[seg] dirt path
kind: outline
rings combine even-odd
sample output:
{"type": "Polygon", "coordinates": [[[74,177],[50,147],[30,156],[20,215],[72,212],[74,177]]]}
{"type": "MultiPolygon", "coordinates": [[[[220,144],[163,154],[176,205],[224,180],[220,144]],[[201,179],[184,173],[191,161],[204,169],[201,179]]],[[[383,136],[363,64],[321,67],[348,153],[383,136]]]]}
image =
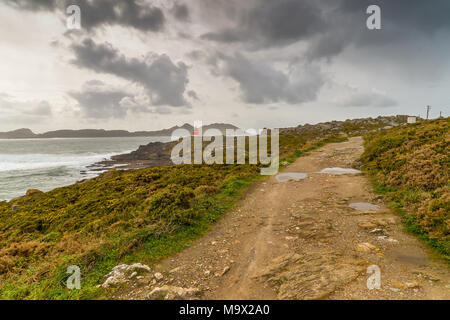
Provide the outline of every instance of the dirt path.
{"type": "Polygon", "coordinates": [[[430,258],[422,244],[404,231],[399,218],[384,207],[380,198],[373,193],[366,177],[361,174],[332,175],[315,173],[325,168],[332,167],[350,168],[363,151],[361,138],[353,138],[348,142],[328,145],[321,149],[299,159],[282,172],[310,172],[307,178],[298,181],[278,182],[275,176],[256,184],[247,194],[234,211],[228,214],[206,235],[200,239],[190,248],[162,262],[157,268],[162,275],[158,281],[151,274],[139,280],[122,298],[146,299],[154,288],[166,285],[187,288],[198,288],[205,299],[434,299],[450,299],[450,269],[445,265],[430,258]],[[371,274],[367,273],[368,266],[380,270],[381,289],[368,290],[366,283],[371,274]],[[349,207],[349,203],[366,202],[380,206],[379,210],[359,211],[349,207]]]}

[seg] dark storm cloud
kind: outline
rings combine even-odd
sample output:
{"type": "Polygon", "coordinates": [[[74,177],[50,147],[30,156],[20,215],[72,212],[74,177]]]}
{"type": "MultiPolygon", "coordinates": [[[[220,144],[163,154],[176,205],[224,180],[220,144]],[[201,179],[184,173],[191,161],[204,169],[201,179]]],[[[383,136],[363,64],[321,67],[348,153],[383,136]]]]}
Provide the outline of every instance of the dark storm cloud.
{"type": "Polygon", "coordinates": [[[251,1],[254,5],[249,8],[245,8],[239,13],[237,13],[237,22],[235,26],[216,31],[206,33],[201,37],[204,39],[227,43],[240,42],[245,42],[253,44],[259,47],[268,47],[289,44],[304,39],[306,39],[320,32],[326,27],[327,23],[316,1],[308,0],[297,1],[293,0],[281,0],[277,1],[265,0],[251,1]]]}
{"type": "Polygon", "coordinates": [[[13,7],[20,9],[35,11],[57,11],[64,16],[66,8],[70,5],[78,5],[81,10],[81,23],[83,29],[89,30],[106,25],[120,25],[126,27],[131,27],[143,31],[159,31],[163,29],[165,21],[164,12],[160,9],[150,5],[145,5],[135,0],[126,1],[118,0],[97,0],[93,1],[85,0],[66,0],[62,1],[42,0],[8,0],[7,3],[13,7]]]}
{"type": "Polygon", "coordinates": [[[389,24],[395,25],[400,28],[407,29],[411,31],[415,30],[427,33],[431,33],[443,28],[450,29],[450,23],[449,15],[450,9],[450,1],[446,0],[435,0],[431,1],[415,0],[398,0],[394,1],[388,0],[340,0],[340,6],[339,10],[341,14],[350,13],[348,14],[364,12],[369,5],[375,4],[380,6],[385,21],[389,24]]]}
{"type": "Polygon", "coordinates": [[[339,5],[329,14],[329,27],[320,35],[310,43],[309,58],[330,58],[338,54],[351,45],[359,47],[377,48],[391,46],[386,53],[387,57],[391,52],[398,51],[408,57],[408,47],[412,44],[419,46],[432,37],[439,31],[450,32],[450,20],[448,16],[450,9],[450,1],[444,0],[438,0],[431,2],[419,0],[398,0],[394,1],[384,0],[340,0],[339,5]],[[369,30],[366,26],[367,15],[366,10],[368,6],[375,4],[381,8],[381,15],[382,29],[375,31],[369,30]]]}
{"type": "Polygon", "coordinates": [[[284,102],[292,104],[299,104],[315,100],[318,92],[325,82],[324,77],[318,69],[311,65],[298,65],[287,72],[280,71],[265,63],[252,61],[240,54],[237,54],[231,57],[220,55],[216,58],[216,63],[224,62],[224,66],[220,67],[218,73],[232,78],[238,82],[244,102],[255,104],[264,104],[278,102],[284,102]]]}
{"type": "MultiPolygon", "coordinates": [[[[244,102],[261,104],[281,101],[294,104],[314,100],[325,79],[316,68],[303,69],[304,78],[310,77],[312,81],[303,81],[301,85],[295,83],[292,75],[273,68],[278,62],[284,62],[294,67],[309,64],[318,64],[323,68],[327,67],[322,61],[328,62],[347,50],[352,50],[354,63],[364,64],[364,70],[374,71],[370,64],[381,64],[380,70],[390,70],[397,76],[411,80],[426,81],[423,76],[438,77],[439,71],[448,66],[448,41],[450,37],[450,0],[440,0],[429,2],[421,0],[301,0],[250,0],[246,1],[222,0],[211,2],[207,0],[199,0],[198,10],[202,12],[201,16],[209,31],[202,34],[200,38],[214,44],[224,44],[222,52],[227,52],[228,58],[224,59],[226,68],[213,68],[212,73],[217,76],[227,76],[238,81],[244,102]],[[366,12],[368,7],[374,4],[381,6],[381,30],[368,30],[366,23],[369,16],[366,12]],[[244,52],[248,58],[242,60],[242,56],[229,54],[234,51],[244,52]],[[294,44],[300,44],[298,54],[294,53],[294,47],[286,48],[294,44]]],[[[358,94],[346,101],[345,105],[380,107],[395,105],[395,100],[375,94],[368,95],[358,94]],[[365,98],[373,98],[372,102],[367,102],[365,98]]],[[[217,56],[211,55],[207,62],[217,66],[217,56]]],[[[194,52],[190,57],[197,60],[203,58],[194,52]]]]}
{"type": "MultiPolygon", "coordinates": [[[[225,43],[240,43],[246,45],[251,49],[262,49],[287,45],[300,41],[305,41],[310,48],[308,54],[310,58],[330,58],[340,53],[347,47],[353,44],[357,46],[376,46],[414,40],[417,36],[428,37],[441,30],[450,30],[450,0],[438,0],[431,2],[420,0],[338,0],[334,1],[326,0],[282,0],[278,1],[264,0],[250,0],[240,7],[236,1],[219,1],[216,6],[201,5],[200,10],[210,10],[209,15],[213,14],[213,10],[221,10],[230,14],[219,16],[224,19],[228,18],[230,26],[222,27],[222,22],[215,24],[213,20],[208,20],[208,24],[212,30],[202,35],[201,39],[225,43]],[[368,6],[374,4],[380,5],[382,12],[382,30],[374,31],[368,30],[366,26],[367,15],[366,10],[368,6]]],[[[202,5],[208,0],[201,0],[202,5]]]]}
{"type": "Polygon", "coordinates": [[[72,48],[75,54],[74,64],[82,68],[86,68],[97,72],[111,74],[132,81],[141,85],[145,88],[154,106],[155,105],[166,105],[176,107],[188,105],[184,97],[184,93],[188,82],[187,65],[182,62],[174,64],[170,58],[166,55],[149,54],[145,59],[131,58],[127,58],[116,49],[109,44],[96,44],[90,39],[86,39],[82,43],[73,45],[72,48]]]}

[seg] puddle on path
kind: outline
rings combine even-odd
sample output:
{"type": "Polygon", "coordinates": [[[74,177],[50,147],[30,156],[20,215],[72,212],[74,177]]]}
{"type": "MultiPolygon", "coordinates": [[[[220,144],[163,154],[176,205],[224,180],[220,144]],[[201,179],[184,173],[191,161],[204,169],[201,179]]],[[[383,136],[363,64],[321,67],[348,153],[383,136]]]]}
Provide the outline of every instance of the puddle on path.
{"type": "MultiPolygon", "coordinates": [[[[288,172],[284,173],[280,173],[275,177],[278,182],[286,182],[292,180],[297,181],[302,180],[308,177],[309,173],[297,172],[288,172]]],[[[351,174],[358,174],[362,172],[360,171],[355,169],[347,168],[341,168],[337,167],[335,168],[326,168],[322,170],[319,172],[314,172],[311,174],[330,174],[334,175],[351,174]]]]}
{"type": "Polygon", "coordinates": [[[281,173],[279,174],[275,177],[278,182],[286,182],[291,180],[298,181],[304,179],[308,177],[308,175],[307,173],[295,172],[287,172],[285,173],[281,173]]]}
{"type": "Polygon", "coordinates": [[[393,249],[391,253],[387,254],[399,262],[402,263],[414,266],[419,266],[424,265],[422,264],[426,262],[426,256],[423,251],[419,251],[415,248],[407,247],[402,247],[400,248],[393,249]]]}
{"type": "Polygon", "coordinates": [[[345,168],[335,167],[333,168],[326,168],[320,171],[319,173],[326,174],[338,175],[347,174],[358,174],[362,172],[359,170],[354,169],[350,168],[345,168]]]}
{"type": "Polygon", "coordinates": [[[345,151],[353,148],[349,147],[338,147],[340,148],[335,148],[336,151],[345,151]]]}
{"type": "Polygon", "coordinates": [[[354,209],[360,211],[372,211],[380,210],[380,206],[376,205],[366,202],[357,202],[353,203],[350,203],[349,206],[354,209]]]}

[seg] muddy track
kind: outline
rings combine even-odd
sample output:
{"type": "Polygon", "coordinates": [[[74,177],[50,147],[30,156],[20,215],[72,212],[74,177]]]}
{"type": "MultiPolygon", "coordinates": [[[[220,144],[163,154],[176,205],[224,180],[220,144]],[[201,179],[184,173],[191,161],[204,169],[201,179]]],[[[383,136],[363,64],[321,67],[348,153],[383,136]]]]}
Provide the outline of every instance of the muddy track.
{"type": "Polygon", "coordinates": [[[143,299],[154,298],[148,294],[158,287],[169,286],[199,289],[200,297],[206,299],[450,299],[450,270],[445,264],[431,257],[426,248],[416,239],[405,232],[399,217],[386,208],[381,198],[373,193],[367,178],[361,174],[317,174],[321,169],[335,167],[350,168],[359,158],[363,150],[361,138],[357,137],[343,143],[330,144],[299,159],[282,172],[308,172],[308,177],[297,181],[279,182],[274,176],[253,186],[234,210],[221,219],[211,231],[196,242],[193,246],[154,267],[163,275],[158,281],[150,274],[137,281],[118,298],[133,299],[143,299]],[[381,289],[368,290],[367,280],[372,275],[366,271],[370,265],[380,269],[381,289]],[[359,202],[368,203],[378,206],[377,210],[355,210],[348,205],[359,202]]]}

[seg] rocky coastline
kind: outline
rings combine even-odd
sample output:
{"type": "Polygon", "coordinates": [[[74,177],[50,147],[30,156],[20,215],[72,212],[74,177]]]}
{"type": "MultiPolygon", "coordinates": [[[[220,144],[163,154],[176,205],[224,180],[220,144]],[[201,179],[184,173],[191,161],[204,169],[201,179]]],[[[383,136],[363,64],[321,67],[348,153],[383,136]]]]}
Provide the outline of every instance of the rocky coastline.
{"type": "MultiPolygon", "coordinates": [[[[281,134],[300,134],[305,136],[306,138],[314,136],[313,141],[318,136],[325,137],[329,135],[338,134],[364,135],[375,131],[391,129],[391,128],[406,124],[407,120],[407,115],[397,115],[395,116],[382,116],[374,118],[349,119],[344,121],[333,121],[315,124],[314,125],[308,124],[300,125],[296,127],[279,129],[281,134]]],[[[170,158],[172,148],[176,145],[177,142],[152,142],[146,145],[141,145],[138,149],[133,152],[114,156],[109,160],[102,161],[94,164],[88,167],[88,171],[105,171],[115,169],[119,169],[123,170],[149,168],[172,165],[173,164],[170,158]]],[[[417,121],[423,121],[419,117],[417,121]]]]}
{"type": "Polygon", "coordinates": [[[110,160],[106,160],[99,162],[87,167],[88,171],[102,171],[116,169],[126,170],[131,169],[151,168],[155,167],[172,165],[173,164],[170,158],[172,148],[178,142],[152,142],[146,145],[142,145],[136,150],[129,153],[113,156],[110,160]]]}

